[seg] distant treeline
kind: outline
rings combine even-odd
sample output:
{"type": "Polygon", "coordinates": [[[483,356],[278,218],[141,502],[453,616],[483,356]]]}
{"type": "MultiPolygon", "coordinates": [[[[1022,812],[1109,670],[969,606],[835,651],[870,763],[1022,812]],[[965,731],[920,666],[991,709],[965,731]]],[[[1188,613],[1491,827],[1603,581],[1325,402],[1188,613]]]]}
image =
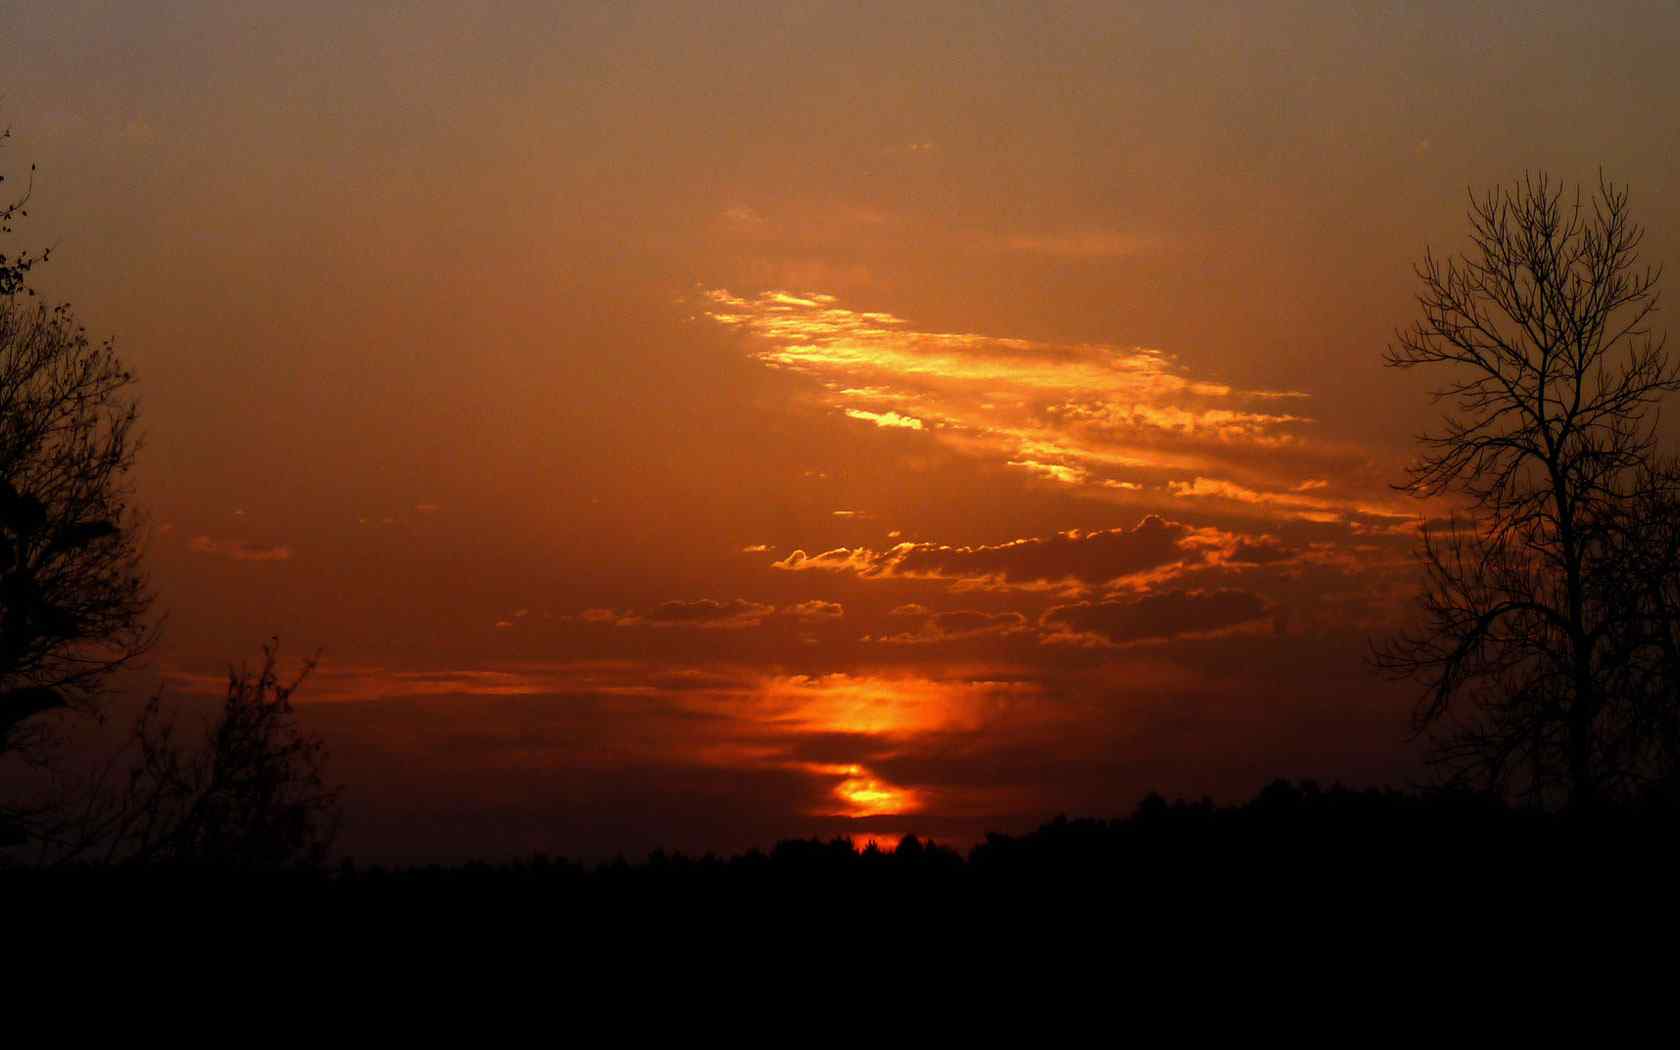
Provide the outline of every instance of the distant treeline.
{"type": "Polygon", "coordinates": [[[578,900],[627,892],[638,898],[722,894],[820,894],[831,900],[907,892],[917,895],[1041,889],[1084,890],[1125,886],[1171,891],[1350,893],[1375,882],[1405,881],[1423,889],[1487,892],[1493,878],[1522,872],[1509,886],[1542,885],[1585,870],[1628,884],[1675,879],[1680,812],[1668,805],[1607,809],[1586,817],[1514,807],[1482,794],[1323,787],[1315,782],[1277,780],[1243,804],[1177,800],[1149,794],[1125,818],[1056,819],[1025,835],[990,834],[966,853],[908,834],[891,849],[857,848],[850,839],[792,839],[729,857],[656,852],[643,859],[588,863],[540,854],[512,861],[402,867],[362,866],[347,858],[335,866],[243,875],[237,880],[216,869],[90,867],[67,870],[0,870],[0,878],[193,888],[255,878],[381,898],[450,889],[482,889],[496,897],[522,897],[521,889],[578,894],[578,900]]]}

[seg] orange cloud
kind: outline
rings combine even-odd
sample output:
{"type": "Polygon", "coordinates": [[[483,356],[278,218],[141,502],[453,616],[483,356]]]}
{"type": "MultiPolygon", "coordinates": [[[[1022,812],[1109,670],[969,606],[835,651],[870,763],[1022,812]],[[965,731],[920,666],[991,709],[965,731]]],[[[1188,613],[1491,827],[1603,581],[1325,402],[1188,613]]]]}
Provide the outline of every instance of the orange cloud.
{"type": "MultiPolygon", "coordinates": [[[[1210,479],[1222,479],[1228,493],[1278,493],[1284,498],[1230,499],[1248,510],[1322,521],[1363,509],[1392,510],[1392,494],[1366,474],[1366,453],[1314,439],[1312,417],[1291,407],[1309,396],[1295,389],[1242,389],[1216,377],[1194,375],[1175,356],[1156,348],[1089,343],[1055,343],[966,332],[921,331],[893,314],[849,309],[830,293],[771,291],[746,298],[721,289],[704,293],[705,316],[747,336],[752,355],[767,367],[811,377],[813,404],[832,404],[830,390],[861,403],[841,406],[845,416],[882,427],[926,434],[962,455],[1007,465],[1110,502],[1163,501],[1201,492],[1210,479]],[[1331,499],[1328,470],[1341,471],[1331,499]]],[[[1128,243],[1110,234],[1019,239],[1020,250],[1090,254],[1121,250],[1128,243]]]]}
{"type": "MultiPolygon", "coordinates": [[[[1079,484],[1087,479],[1089,473],[1081,468],[1052,463],[1042,463],[1034,460],[1016,461],[1011,460],[1006,465],[1025,468],[1044,478],[1066,484],[1079,484]]],[[[1117,487],[1124,487],[1123,482],[1117,487]]]]}
{"type": "Polygon", "coordinates": [[[845,804],[844,815],[858,817],[905,814],[921,808],[919,799],[916,793],[873,776],[860,775],[866,772],[860,767],[852,767],[855,775],[850,775],[834,789],[835,796],[845,804]]]}
{"type": "Polygon", "coordinates": [[[780,611],[783,614],[793,616],[803,621],[814,622],[838,619],[844,617],[844,608],[841,603],[818,600],[810,600],[783,607],[780,611]]]}
{"type": "Polygon", "coordinates": [[[752,702],[781,724],[811,732],[891,736],[960,729],[975,730],[986,724],[1010,698],[1037,696],[1043,688],[1032,682],[934,678],[918,674],[835,674],[774,676],[760,680],[752,702]]]}
{"type": "Polygon", "coordinates": [[[1314,479],[1294,485],[1284,490],[1257,490],[1230,481],[1199,476],[1190,481],[1169,483],[1169,489],[1175,498],[1203,500],[1251,508],[1253,512],[1314,523],[1344,525],[1356,536],[1414,536],[1424,521],[1422,511],[1443,505],[1444,499],[1419,505],[1415,500],[1409,505],[1362,498],[1340,499],[1307,495],[1328,488],[1328,481],[1314,479]]]}

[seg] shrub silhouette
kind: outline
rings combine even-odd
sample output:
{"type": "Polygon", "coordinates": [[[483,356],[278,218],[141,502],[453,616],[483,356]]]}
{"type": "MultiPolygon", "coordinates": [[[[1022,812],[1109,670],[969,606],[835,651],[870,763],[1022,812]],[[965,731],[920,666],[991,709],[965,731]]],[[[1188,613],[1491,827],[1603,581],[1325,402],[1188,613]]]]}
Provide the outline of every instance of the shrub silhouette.
{"type": "Polygon", "coordinates": [[[270,643],[258,670],[231,670],[221,710],[195,741],[164,708],[161,696],[153,697],[136,723],[128,747],[87,790],[79,807],[57,823],[37,829],[45,862],[56,866],[92,862],[132,867],[194,868],[227,872],[316,867],[325,861],[339,824],[339,791],[324,782],[325,749],[320,739],[301,731],[290,699],[314,665],[310,661],[296,678],[284,683],[277,672],[277,646],[270,643]]]}

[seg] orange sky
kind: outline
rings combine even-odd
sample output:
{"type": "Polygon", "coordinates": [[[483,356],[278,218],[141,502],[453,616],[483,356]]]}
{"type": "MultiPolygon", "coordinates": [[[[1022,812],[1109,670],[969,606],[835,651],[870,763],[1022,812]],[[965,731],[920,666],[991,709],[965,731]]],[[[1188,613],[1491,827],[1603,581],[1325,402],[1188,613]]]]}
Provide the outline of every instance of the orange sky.
{"type": "Polygon", "coordinates": [[[960,840],[1055,814],[1122,812],[1145,790],[1236,797],[1279,774],[1394,782],[1418,771],[1404,736],[1409,692],[1375,681],[1361,663],[1367,639],[1393,626],[1409,586],[1405,555],[1419,508],[1388,489],[1429,413],[1425,377],[1383,372],[1379,351],[1412,316],[1416,257],[1462,246],[1464,191],[1535,171],[1629,182],[1651,262],[1680,255],[1680,132],[1671,116],[1680,15],[1667,5],[1420,5],[1374,14],[1340,4],[1028,5],[74,2],[0,5],[5,172],[40,166],[22,246],[57,246],[37,284],[117,342],[140,375],[147,443],[136,488],[154,523],[149,563],[170,621],[153,675],[188,697],[275,633],[292,656],[323,648],[327,661],[299,699],[331,744],[351,802],[345,849],[392,858],[746,846],[789,834],[928,834],[960,840]]]}

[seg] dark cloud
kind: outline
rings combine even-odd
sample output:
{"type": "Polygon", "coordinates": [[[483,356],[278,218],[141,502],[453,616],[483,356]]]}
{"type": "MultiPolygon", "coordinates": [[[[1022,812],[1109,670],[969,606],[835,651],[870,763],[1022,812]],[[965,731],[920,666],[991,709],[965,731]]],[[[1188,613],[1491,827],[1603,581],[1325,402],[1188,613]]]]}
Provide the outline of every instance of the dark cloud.
{"type": "Polygon", "coordinates": [[[952,546],[929,543],[903,543],[880,553],[866,548],[839,548],[811,556],[799,549],[773,566],[787,571],[816,570],[850,572],[865,578],[912,578],[946,580],[1003,586],[1039,586],[1066,583],[1097,584],[1177,565],[1203,564],[1212,549],[1231,537],[1149,515],[1133,527],[1091,531],[1069,530],[1046,537],[1024,538],[996,545],[952,546]]]}
{"type": "Polygon", "coordinates": [[[647,613],[596,608],[583,610],[575,619],[585,622],[609,624],[620,627],[641,627],[739,629],[759,626],[770,616],[778,614],[794,618],[806,623],[828,622],[844,618],[845,612],[842,603],[813,599],[780,607],[738,598],[725,602],[709,599],[665,601],[647,613]]]}
{"type": "Polygon", "coordinates": [[[1133,600],[1076,603],[1052,607],[1043,614],[1040,623],[1058,635],[1093,638],[1115,644],[1176,637],[1209,632],[1250,622],[1266,615],[1270,608],[1262,597],[1241,589],[1170,591],[1133,600]]]}
{"type": "Polygon", "coordinates": [[[1271,536],[1249,537],[1240,538],[1230,549],[1225,559],[1227,564],[1262,565],[1276,564],[1291,559],[1299,553],[1295,548],[1286,545],[1271,536]]]}
{"type": "Polygon", "coordinates": [[[675,600],[663,602],[650,612],[641,614],[630,611],[620,613],[609,609],[586,609],[577,616],[580,621],[598,623],[607,623],[620,627],[650,626],[655,627],[716,629],[738,629],[758,626],[767,617],[776,611],[774,606],[740,599],[723,602],[711,599],[699,599],[691,601],[675,600]]]}
{"type": "Polygon", "coordinates": [[[685,626],[752,626],[774,611],[772,606],[739,599],[723,602],[707,599],[691,601],[668,601],[660,604],[647,618],[648,622],[658,625],[685,626]]]}
{"type": "Polygon", "coordinates": [[[898,558],[894,567],[896,574],[962,578],[993,577],[1012,582],[1075,579],[1085,582],[1100,582],[1153,569],[1185,558],[1190,553],[1180,544],[1191,532],[1188,526],[1150,515],[1129,530],[1121,528],[1092,532],[1066,531],[1047,538],[1030,538],[997,545],[968,547],[939,547],[929,544],[913,545],[898,558]]]}
{"type": "Polygon", "coordinates": [[[889,738],[863,733],[829,732],[815,732],[781,737],[766,737],[766,743],[783,751],[791,760],[810,763],[841,764],[875,761],[884,755],[892,754],[902,744],[889,738]]]}
{"type": "Polygon", "coordinates": [[[929,644],[954,640],[1020,632],[1028,629],[1026,618],[1018,612],[991,613],[969,610],[960,610],[928,615],[917,630],[879,637],[874,640],[884,644],[895,645],[929,644]]]}

